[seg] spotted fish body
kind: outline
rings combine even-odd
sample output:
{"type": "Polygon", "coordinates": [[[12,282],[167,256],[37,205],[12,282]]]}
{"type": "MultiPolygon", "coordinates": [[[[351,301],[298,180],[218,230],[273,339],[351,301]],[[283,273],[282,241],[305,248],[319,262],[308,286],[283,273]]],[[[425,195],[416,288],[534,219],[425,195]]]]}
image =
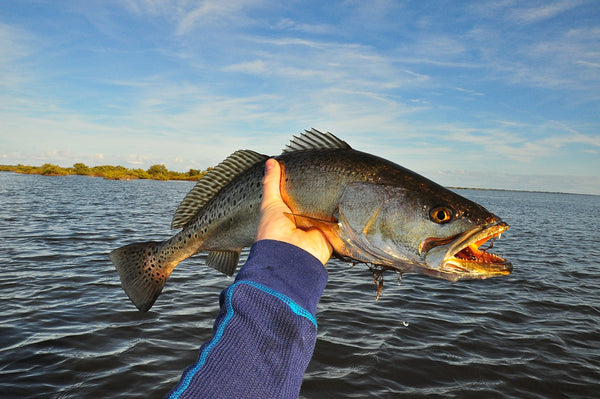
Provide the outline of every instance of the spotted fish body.
{"type": "MultiPolygon", "coordinates": [[[[402,272],[416,272],[450,280],[469,278],[483,278],[511,273],[512,267],[503,259],[479,248],[484,242],[506,230],[509,226],[482,207],[409,170],[384,159],[352,149],[348,144],[329,133],[322,133],[313,129],[294,139],[277,158],[282,167],[281,192],[283,199],[290,208],[298,226],[303,228],[317,227],[324,232],[338,258],[367,263],[402,272]]],[[[145,312],[152,306],[174,268],[181,261],[199,252],[209,252],[206,264],[230,276],[235,272],[241,250],[253,243],[259,216],[265,161],[270,157],[248,150],[239,150],[208,173],[186,196],[175,213],[171,227],[183,230],[164,242],[134,243],[115,250],[109,254],[119,273],[124,290],[138,308],[145,312]]]]}

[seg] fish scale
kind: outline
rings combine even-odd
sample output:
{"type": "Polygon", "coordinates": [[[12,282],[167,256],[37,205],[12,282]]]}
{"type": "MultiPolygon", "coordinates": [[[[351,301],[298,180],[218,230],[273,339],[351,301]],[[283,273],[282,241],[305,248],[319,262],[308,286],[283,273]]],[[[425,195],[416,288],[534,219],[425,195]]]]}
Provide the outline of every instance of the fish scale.
{"type": "MultiPolygon", "coordinates": [[[[282,170],[281,194],[300,228],[318,228],[324,232],[337,257],[354,262],[360,262],[399,272],[414,272],[450,280],[483,278],[509,274],[512,269],[510,263],[495,255],[473,260],[464,254],[474,245],[478,246],[507,229],[508,225],[481,206],[411,171],[385,159],[352,149],[347,143],[333,135],[312,129],[294,138],[277,158],[282,170]],[[440,220],[439,215],[448,220],[440,220]]],[[[231,276],[237,267],[241,250],[253,243],[258,222],[265,162],[268,156],[249,150],[239,150],[208,172],[185,197],[175,212],[171,226],[182,230],[166,241],[130,244],[112,251],[110,256],[119,274],[123,289],[139,310],[147,311],[157,299],[172,271],[178,263],[199,252],[209,252],[206,265],[231,276]]]]}

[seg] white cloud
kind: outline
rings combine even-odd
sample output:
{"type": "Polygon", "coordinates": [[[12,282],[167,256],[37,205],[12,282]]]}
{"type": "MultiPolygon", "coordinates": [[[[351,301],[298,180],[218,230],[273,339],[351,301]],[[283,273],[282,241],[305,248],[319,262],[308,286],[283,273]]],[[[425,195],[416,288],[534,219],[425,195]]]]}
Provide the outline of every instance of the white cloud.
{"type": "Polygon", "coordinates": [[[230,0],[226,1],[216,0],[204,0],[195,4],[190,8],[181,13],[180,18],[177,23],[176,34],[183,35],[191,33],[195,28],[210,26],[216,26],[224,24],[231,26],[235,24],[238,27],[245,26],[253,21],[245,15],[244,10],[250,8],[260,5],[264,1],[248,0],[230,0]]]}
{"type": "Polygon", "coordinates": [[[587,67],[594,68],[600,68],[600,63],[595,62],[591,62],[582,60],[577,60],[576,63],[583,65],[587,67]]]}
{"type": "Polygon", "coordinates": [[[484,96],[485,94],[478,92],[474,90],[467,89],[459,87],[455,87],[455,90],[468,94],[474,96],[484,96]]]}
{"type": "Polygon", "coordinates": [[[325,24],[312,24],[300,23],[293,20],[289,18],[281,18],[273,27],[273,29],[285,31],[289,31],[305,33],[312,34],[335,34],[337,30],[334,26],[329,25],[325,24]]]}
{"type": "Polygon", "coordinates": [[[538,2],[535,6],[530,6],[529,3],[521,3],[524,7],[511,8],[509,15],[511,20],[526,24],[535,23],[553,18],[582,4],[584,1],[570,0],[562,0],[560,1],[548,1],[538,2]]]}
{"type": "Polygon", "coordinates": [[[580,18],[570,18],[564,14],[584,4],[591,6],[591,2],[566,0],[568,1],[527,3],[510,1],[485,3],[474,8],[474,16],[485,16],[489,21],[476,25],[468,32],[462,36],[466,49],[465,54],[479,54],[476,59],[488,74],[487,79],[497,79],[499,83],[505,82],[517,87],[536,87],[557,90],[577,90],[587,98],[591,98],[591,93],[600,91],[600,72],[596,67],[600,62],[600,53],[598,45],[600,38],[600,29],[597,24],[588,22],[580,18]],[[503,21],[502,25],[491,22],[496,20],[503,21]],[[523,26],[531,23],[538,23],[533,26],[523,26]],[[549,21],[555,17],[557,21],[549,21]]]}
{"type": "Polygon", "coordinates": [[[27,64],[27,57],[31,56],[35,50],[35,40],[26,30],[5,24],[0,23],[0,89],[7,90],[21,90],[24,85],[33,79],[26,66],[27,64]]]}
{"type": "Polygon", "coordinates": [[[334,86],[340,89],[353,90],[367,90],[376,92],[399,88],[404,86],[419,85],[429,82],[429,76],[409,70],[399,65],[395,57],[381,52],[371,47],[354,43],[347,43],[320,41],[286,37],[282,38],[248,37],[248,41],[257,43],[259,47],[254,55],[261,55],[259,60],[240,63],[226,67],[228,71],[273,75],[290,80],[303,80],[310,81],[310,89],[317,87],[323,88],[334,86]]]}
{"type": "MultiPolygon", "coordinates": [[[[212,166],[237,148],[249,148],[277,155],[291,134],[310,127],[332,131],[359,148],[415,167],[498,168],[507,173],[526,168],[560,167],[598,154],[598,122],[592,111],[600,99],[600,26],[584,19],[554,21],[574,9],[566,2],[539,3],[489,2],[482,5],[457,6],[458,19],[449,18],[444,11],[386,1],[366,4],[350,1],[326,5],[339,17],[329,19],[315,14],[321,6],[298,12],[289,4],[272,5],[263,1],[206,1],[126,0],[112,3],[75,3],[93,24],[76,48],[69,47],[75,39],[63,27],[72,27],[71,13],[46,31],[31,23],[26,29],[0,23],[0,123],[0,143],[3,159],[18,158],[26,148],[33,160],[46,157],[83,162],[123,163],[143,167],[155,162],[183,170],[212,166]],[[102,51],[89,50],[87,43],[95,43],[102,51]],[[554,157],[561,166],[543,164],[554,157]],[[140,35],[122,35],[128,27],[140,35]]],[[[572,166],[575,175],[585,167],[572,166]]]]}
{"type": "Polygon", "coordinates": [[[522,47],[519,51],[526,63],[522,63],[519,67],[520,74],[518,78],[548,87],[563,87],[587,91],[593,88],[600,89],[600,70],[589,66],[600,65],[600,48],[598,44],[600,40],[600,29],[596,28],[588,29],[579,28],[555,35],[547,40],[539,41],[522,47]]]}
{"type": "Polygon", "coordinates": [[[223,68],[224,72],[238,72],[252,74],[264,74],[268,72],[267,64],[262,60],[256,60],[248,62],[243,62],[236,64],[230,65],[223,68]]]}

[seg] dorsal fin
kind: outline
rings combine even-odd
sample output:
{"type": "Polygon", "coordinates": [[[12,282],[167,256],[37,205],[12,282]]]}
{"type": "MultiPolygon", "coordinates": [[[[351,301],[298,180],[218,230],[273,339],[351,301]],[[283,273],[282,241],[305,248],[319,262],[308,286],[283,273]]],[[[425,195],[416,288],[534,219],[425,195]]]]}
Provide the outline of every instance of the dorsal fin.
{"type": "Polygon", "coordinates": [[[197,212],[201,208],[217,193],[227,184],[239,175],[257,163],[267,160],[268,156],[249,150],[238,150],[231,155],[214,168],[209,170],[205,176],[201,178],[191,191],[187,194],[177,209],[173,217],[171,225],[172,229],[183,227],[197,212]]]}
{"type": "Polygon", "coordinates": [[[335,149],[351,149],[351,147],[344,141],[338,138],[329,132],[323,133],[315,129],[307,130],[299,136],[295,136],[282,152],[287,153],[298,151],[316,150],[335,149]]]}

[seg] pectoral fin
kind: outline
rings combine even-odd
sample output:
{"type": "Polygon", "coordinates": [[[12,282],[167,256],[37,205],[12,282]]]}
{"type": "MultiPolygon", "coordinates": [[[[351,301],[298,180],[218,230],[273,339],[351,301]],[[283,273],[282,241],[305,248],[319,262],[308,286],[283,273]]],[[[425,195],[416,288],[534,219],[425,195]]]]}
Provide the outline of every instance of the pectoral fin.
{"type": "Polygon", "coordinates": [[[315,227],[319,228],[321,226],[326,226],[329,228],[336,225],[339,222],[336,220],[332,220],[334,221],[303,215],[293,213],[285,212],[284,214],[288,217],[295,222],[298,228],[307,227],[315,227]]]}

